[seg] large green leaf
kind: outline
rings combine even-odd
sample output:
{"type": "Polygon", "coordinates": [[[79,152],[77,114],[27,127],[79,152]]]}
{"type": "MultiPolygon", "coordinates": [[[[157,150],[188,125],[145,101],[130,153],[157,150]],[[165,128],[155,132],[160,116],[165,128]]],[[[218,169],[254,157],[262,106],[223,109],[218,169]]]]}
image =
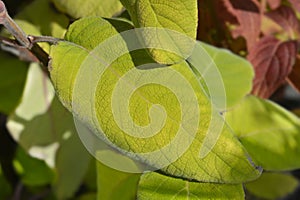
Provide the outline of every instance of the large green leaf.
{"type": "MultiPolygon", "coordinates": [[[[220,49],[202,42],[198,42],[201,46],[213,60],[212,61],[211,67],[216,67],[217,73],[220,73],[224,86],[226,98],[226,109],[235,105],[239,102],[248,94],[249,94],[252,88],[252,81],[254,77],[254,73],[252,65],[246,60],[236,55],[225,49],[220,49]]],[[[198,76],[201,83],[203,84],[206,91],[209,96],[209,91],[207,87],[208,82],[204,82],[209,79],[216,83],[218,82],[213,78],[215,77],[210,77],[204,80],[202,75],[194,71],[198,76]]],[[[215,87],[219,87],[217,84],[215,87]]]]}
{"type": "Polygon", "coordinates": [[[299,186],[299,182],[296,178],[289,174],[283,174],[266,172],[261,175],[258,179],[252,182],[245,184],[246,189],[252,194],[258,197],[271,200],[274,199],[280,199],[295,191],[295,189],[299,186]]]}
{"type": "Polygon", "coordinates": [[[165,200],[174,199],[178,200],[195,199],[216,199],[220,200],[224,199],[244,199],[244,193],[242,184],[237,185],[223,184],[200,183],[185,181],[187,180],[178,179],[166,176],[156,173],[147,173],[142,176],[140,181],[138,191],[138,199],[141,200],[156,199],[165,200]]]}
{"type": "Polygon", "coordinates": [[[263,100],[250,96],[243,101],[233,110],[226,114],[226,120],[235,132],[237,136],[257,164],[268,170],[288,170],[300,168],[300,122],[299,118],[283,108],[272,102],[267,100],[263,100]]]}
{"type": "Polygon", "coordinates": [[[27,70],[27,64],[7,55],[2,52],[0,54],[1,65],[0,70],[0,112],[2,113],[9,114],[15,109],[19,102],[22,95],[22,93],[24,86],[26,78],[27,70]]]}
{"type": "MultiPolygon", "coordinates": [[[[99,17],[91,17],[77,21],[71,25],[66,35],[67,42],[61,42],[57,45],[52,46],[50,55],[51,59],[51,77],[58,95],[65,106],[71,111],[99,136],[108,143],[130,157],[138,159],[156,168],[161,168],[166,173],[178,176],[202,181],[238,183],[256,178],[260,174],[260,170],[255,167],[244,149],[237,139],[231,133],[227,126],[223,127],[222,133],[212,151],[203,159],[198,155],[209,127],[211,115],[214,115],[207,97],[201,88],[196,77],[186,62],[168,67],[144,70],[135,68],[133,60],[139,58],[134,58],[128,53],[117,58],[104,72],[99,81],[97,76],[102,74],[96,70],[102,70],[100,61],[91,56],[87,66],[88,74],[79,73],[79,68],[88,54],[100,43],[112,36],[118,34],[114,27],[106,20],[99,17]],[[131,114],[128,118],[121,113],[114,116],[111,106],[113,102],[112,94],[120,78],[131,70],[137,71],[138,75],[137,80],[149,80],[149,84],[140,88],[131,96],[128,109],[131,114]],[[191,124],[197,126],[195,130],[195,139],[190,137],[191,132],[177,134],[181,121],[181,109],[177,97],[166,86],[152,83],[152,78],[156,80],[161,79],[171,83],[170,87],[174,87],[175,92],[188,92],[190,87],[194,94],[190,98],[196,97],[196,103],[201,113],[201,120],[195,123],[194,118],[199,111],[190,108],[191,103],[187,103],[187,111],[196,114],[188,120],[187,131],[191,124]],[[136,133],[134,127],[124,127],[131,118],[139,126],[148,126],[150,118],[156,119],[156,124],[165,119],[166,123],[162,130],[158,130],[158,134],[147,138],[139,138],[128,134],[136,133]],[[147,114],[154,103],[164,106],[165,114],[154,109],[154,113],[147,114]],[[94,101],[90,95],[92,84],[96,84],[96,93],[95,104],[89,104],[94,101]],[[165,161],[163,155],[175,162],[167,166],[162,166],[165,161]],[[158,152],[157,157],[149,157],[140,153],[158,152]],[[115,117],[124,120],[123,129],[117,124],[115,117]],[[180,83],[181,78],[188,82],[187,86],[180,83]],[[177,144],[166,150],[165,146],[169,147],[169,143],[177,144]],[[182,149],[187,150],[177,159],[182,149]],[[92,111],[96,111],[96,116],[92,115],[92,111]],[[183,137],[177,139],[176,134],[183,137]],[[176,78],[172,77],[178,75],[176,78]]],[[[93,52],[95,56],[109,56],[117,53],[123,49],[127,50],[126,44],[120,36],[111,46],[107,46],[100,52],[93,52]]],[[[137,87],[131,78],[124,82],[121,86],[137,87]]],[[[119,97],[117,106],[122,104],[122,100],[127,101],[125,97],[119,97]]],[[[129,89],[125,87],[121,91],[129,89]]],[[[223,120],[217,116],[216,119],[223,120]]]]}
{"type": "Polygon", "coordinates": [[[53,184],[56,189],[56,195],[61,199],[70,198],[81,183],[89,164],[90,157],[76,134],[76,130],[74,126],[73,117],[61,104],[55,96],[53,87],[47,75],[40,68],[39,64],[31,64],[28,73],[27,80],[21,102],[14,113],[10,116],[7,125],[9,131],[15,140],[32,156],[46,161],[48,165],[54,169],[56,177],[53,184]]]}
{"type": "MultiPolygon", "coordinates": [[[[198,17],[197,12],[197,0],[121,0],[121,1],[128,11],[135,26],[139,28],[148,27],[155,27],[162,28],[175,31],[180,33],[184,35],[189,38],[196,39],[198,17]]],[[[182,49],[182,47],[193,48],[193,47],[188,45],[190,44],[184,42],[183,38],[178,39],[172,34],[165,32],[165,35],[156,35],[149,37],[148,33],[146,32],[140,35],[141,42],[145,43],[146,46],[150,47],[156,43],[163,43],[168,40],[169,46],[173,45],[177,46],[182,49]]],[[[178,62],[182,59],[182,55],[175,55],[172,53],[157,49],[150,49],[150,53],[157,62],[167,64],[173,64],[178,62]]]]}
{"type": "Polygon", "coordinates": [[[116,14],[120,13],[123,7],[119,0],[78,0],[74,1],[66,0],[52,0],[56,6],[59,10],[68,14],[74,18],[78,18],[90,16],[112,17],[116,14]]]}
{"type": "Polygon", "coordinates": [[[115,199],[130,200],[135,199],[135,198],[137,191],[138,183],[140,176],[140,174],[134,174],[122,172],[111,168],[99,162],[97,162],[97,170],[98,196],[98,200],[108,200],[115,199]]]}

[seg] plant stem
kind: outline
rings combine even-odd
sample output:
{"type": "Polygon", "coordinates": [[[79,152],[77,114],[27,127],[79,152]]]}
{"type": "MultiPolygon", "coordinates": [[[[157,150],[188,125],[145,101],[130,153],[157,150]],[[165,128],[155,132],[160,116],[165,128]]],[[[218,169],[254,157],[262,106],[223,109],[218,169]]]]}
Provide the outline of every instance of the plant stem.
{"type": "Polygon", "coordinates": [[[7,10],[3,1],[0,1],[0,24],[3,24],[8,31],[12,34],[21,45],[27,48],[31,48],[31,44],[23,30],[14,22],[12,18],[8,15],[7,10]]]}
{"type": "Polygon", "coordinates": [[[59,42],[60,41],[62,41],[62,39],[57,38],[49,36],[35,36],[29,35],[28,38],[31,43],[32,44],[42,42],[47,42],[53,44],[55,44],[59,42]]]}
{"type": "Polygon", "coordinates": [[[32,49],[31,47],[31,52],[35,55],[44,66],[48,66],[49,59],[49,55],[37,44],[33,44],[32,49]]]}
{"type": "Polygon", "coordinates": [[[47,66],[49,60],[48,55],[36,42],[42,41],[49,42],[55,41],[55,43],[58,41],[50,37],[38,37],[32,36],[28,37],[25,33],[15,22],[8,14],[7,10],[4,3],[0,0],[0,24],[4,25],[7,30],[12,34],[21,46],[20,46],[11,41],[12,40],[0,38],[2,42],[2,43],[7,46],[2,46],[2,49],[6,50],[19,56],[20,57],[22,57],[30,55],[27,51],[33,52],[31,53],[45,66],[47,66]],[[11,49],[15,47],[15,51],[11,49]],[[20,55],[17,54],[19,53],[20,55]]]}

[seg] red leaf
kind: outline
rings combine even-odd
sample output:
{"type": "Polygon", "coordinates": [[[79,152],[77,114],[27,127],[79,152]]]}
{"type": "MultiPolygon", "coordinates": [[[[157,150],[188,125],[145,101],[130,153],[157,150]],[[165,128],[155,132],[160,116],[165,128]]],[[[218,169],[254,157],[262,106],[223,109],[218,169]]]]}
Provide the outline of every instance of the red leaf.
{"type": "Polygon", "coordinates": [[[262,17],[262,13],[260,7],[260,6],[256,0],[223,0],[226,7],[229,12],[236,17],[239,24],[232,32],[233,37],[236,38],[240,36],[243,36],[246,40],[248,49],[251,49],[253,44],[258,40],[260,34],[260,30],[262,17]]]}
{"type": "Polygon", "coordinates": [[[297,90],[300,92],[300,55],[298,55],[296,60],[296,64],[294,65],[293,69],[288,78],[288,82],[297,90]]]}
{"type": "Polygon", "coordinates": [[[297,37],[300,32],[300,25],[296,15],[293,9],[289,7],[285,6],[282,6],[277,9],[268,13],[266,13],[266,16],[275,22],[282,27],[285,33],[288,33],[290,39],[298,38],[297,37]]]}
{"type": "Polygon", "coordinates": [[[262,98],[269,98],[285,81],[287,77],[290,73],[295,62],[297,51],[297,41],[292,41],[282,42],[272,36],[266,36],[259,41],[250,51],[248,56],[248,60],[253,64],[255,71],[254,87],[251,93],[262,98]]]}
{"type": "Polygon", "coordinates": [[[267,0],[268,3],[271,9],[277,9],[281,4],[281,0],[267,0]]]}
{"type": "Polygon", "coordinates": [[[289,0],[289,1],[295,9],[299,12],[300,12],[300,1],[298,0],[289,0]]]}
{"type": "Polygon", "coordinates": [[[229,11],[231,10],[226,7],[228,7],[227,4],[229,4],[225,1],[223,0],[221,1],[217,0],[213,0],[216,1],[215,6],[216,11],[217,9],[217,14],[219,18],[219,20],[220,20],[231,23],[232,24],[238,24],[239,22],[237,20],[236,16],[229,11]]]}

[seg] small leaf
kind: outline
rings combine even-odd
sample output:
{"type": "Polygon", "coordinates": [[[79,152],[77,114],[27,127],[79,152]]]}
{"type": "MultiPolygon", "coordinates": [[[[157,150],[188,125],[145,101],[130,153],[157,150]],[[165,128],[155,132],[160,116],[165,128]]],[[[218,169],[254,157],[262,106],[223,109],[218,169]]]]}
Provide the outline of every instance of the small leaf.
{"type": "Polygon", "coordinates": [[[232,32],[233,37],[236,38],[240,36],[244,37],[246,40],[248,49],[251,49],[258,39],[259,38],[261,22],[261,13],[259,4],[254,0],[224,0],[225,5],[227,9],[232,15],[236,17],[239,24],[237,26],[232,32]]]}
{"type": "Polygon", "coordinates": [[[300,4],[299,0],[289,0],[289,1],[295,9],[299,12],[300,12],[300,4]]]}
{"type": "Polygon", "coordinates": [[[123,7],[119,0],[78,0],[74,1],[64,0],[52,0],[57,8],[61,11],[67,14],[76,19],[79,18],[90,16],[112,17],[113,16],[121,12],[123,7]]]}
{"type": "Polygon", "coordinates": [[[97,162],[97,170],[98,196],[97,200],[104,200],[119,199],[128,200],[135,199],[136,194],[137,192],[138,182],[140,178],[141,174],[134,174],[118,171],[107,166],[99,162],[97,162]]]}
{"type": "Polygon", "coordinates": [[[292,71],[288,77],[288,80],[291,85],[297,90],[298,90],[299,93],[300,91],[300,55],[297,55],[296,59],[296,63],[293,67],[292,71]]]}
{"type": "Polygon", "coordinates": [[[175,0],[170,1],[164,0],[160,1],[150,0],[120,0],[128,10],[136,27],[160,27],[177,31],[186,35],[192,38],[196,38],[197,20],[197,1],[193,0],[189,0],[183,1],[184,0],[174,1],[175,0]]]}
{"type": "Polygon", "coordinates": [[[300,23],[295,13],[292,8],[286,6],[282,6],[277,9],[273,11],[266,13],[266,16],[271,19],[283,28],[283,33],[281,34],[288,34],[289,39],[298,39],[300,36],[300,23]]]}
{"type": "Polygon", "coordinates": [[[240,141],[245,147],[255,162],[267,170],[281,170],[279,171],[296,169],[300,167],[300,160],[299,156],[300,150],[300,119],[285,109],[270,101],[260,99],[251,96],[244,100],[241,104],[231,111],[226,114],[226,120],[235,132],[240,141]]]}
{"type": "Polygon", "coordinates": [[[285,197],[293,192],[299,185],[299,181],[294,177],[292,175],[286,174],[273,173],[265,172],[256,180],[252,182],[248,183],[245,184],[246,189],[252,194],[260,198],[273,200],[274,199],[280,199],[285,197]]]}
{"type": "MultiPolygon", "coordinates": [[[[128,11],[131,16],[133,22],[135,26],[139,28],[148,27],[155,27],[167,29],[175,31],[183,34],[190,38],[195,39],[197,32],[197,24],[198,20],[197,11],[197,0],[159,0],[161,1],[153,0],[121,0],[121,1],[128,11]]],[[[170,41],[169,46],[173,45],[181,47],[186,46],[192,49],[188,44],[184,44],[176,38],[171,34],[167,32],[164,38],[156,36],[149,37],[145,31],[145,34],[141,34],[141,42],[148,46],[152,46],[156,43],[164,43],[166,39],[166,41],[170,41]]],[[[172,53],[156,49],[150,49],[150,53],[157,62],[165,64],[173,64],[183,60],[182,55],[176,55],[172,53]]]]}
{"type": "Polygon", "coordinates": [[[218,200],[227,199],[244,199],[244,193],[242,185],[219,184],[205,183],[190,182],[186,180],[179,179],[166,176],[157,173],[151,172],[153,173],[147,173],[142,176],[139,183],[138,194],[138,199],[141,200],[156,199],[165,200],[174,199],[178,200],[195,199],[220,199],[218,200]]]}
{"type": "Polygon", "coordinates": [[[266,36],[259,41],[250,51],[248,56],[248,60],[253,64],[255,71],[254,88],[253,86],[252,94],[264,98],[269,98],[285,81],[287,77],[290,73],[295,62],[296,55],[297,51],[297,41],[292,41],[282,42],[272,36],[266,36]]]}
{"type": "Polygon", "coordinates": [[[281,38],[285,38],[285,39],[289,37],[288,35],[282,27],[275,21],[270,18],[266,15],[266,14],[262,16],[262,20],[261,29],[262,34],[266,36],[273,35],[274,35],[281,38]]]}
{"type": "Polygon", "coordinates": [[[281,0],[267,0],[268,3],[271,8],[272,10],[273,8],[273,10],[278,8],[281,4],[281,0]]]}

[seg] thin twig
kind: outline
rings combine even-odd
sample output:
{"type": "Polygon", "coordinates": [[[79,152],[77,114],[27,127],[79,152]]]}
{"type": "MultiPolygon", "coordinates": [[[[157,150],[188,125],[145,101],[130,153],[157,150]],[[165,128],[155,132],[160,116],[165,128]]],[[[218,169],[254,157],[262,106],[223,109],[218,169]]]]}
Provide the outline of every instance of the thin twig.
{"type": "Polygon", "coordinates": [[[13,54],[13,55],[18,57],[21,60],[27,62],[40,62],[38,58],[28,49],[24,47],[19,45],[15,40],[11,40],[11,39],[0,36],[0,49],[9,53],[13,54]]]}
{"type": "Polygon", "coordinates": [[[34,44],[33,45],[31,49],[31,52],[35,55],[44,66],[48,66],[49,59],[49,55],[37,44],[36,43],[34,44]]]}
{"type": "Polygon", "coordinates": [[[57,44],[60,41],[62,41],[62,39],[57,38],[49,36],[37,36],[29,35],[28,38],[29,40],[32,44],[41,42],[45,42],[53,44],[57,44]]]}
{"type": "Polygon", "coordinates": [[[17,56],[23,60],[32,61],[38,61],[45,66],[47,66],[49,60],[48,55],[36,42],[48,42],[53,43],[53,42],[57,43],[59,39],[55,39],[51,37],[33,36],[27,36],[23,30],[18,26],[8,14],[4,3],[0,0],[0,24],[3,24],[8,31],[15,37],[19,44],[19,46],[16,42],[6,38],[1,37],[0,42],[4,45],[1,45],[1,49],[9,52],[17,56]]]}
{"type": "Polygon", "coordinates": [[[21,45],[25,47],[30,48],[31,44],[27,37],[27,36],[24,32],[15,22],[8,14],[7,10],[3,1],[0,1],[0,24],[3,24],[8,31],[14,36],[21,45]]]}
{"type": "Polygon", "coordinates": [[[24,185],[20,182],[15,189],[14,196],[13,194],[12,200],[21,200],[22,193],[23,191],[24,185]]]}

